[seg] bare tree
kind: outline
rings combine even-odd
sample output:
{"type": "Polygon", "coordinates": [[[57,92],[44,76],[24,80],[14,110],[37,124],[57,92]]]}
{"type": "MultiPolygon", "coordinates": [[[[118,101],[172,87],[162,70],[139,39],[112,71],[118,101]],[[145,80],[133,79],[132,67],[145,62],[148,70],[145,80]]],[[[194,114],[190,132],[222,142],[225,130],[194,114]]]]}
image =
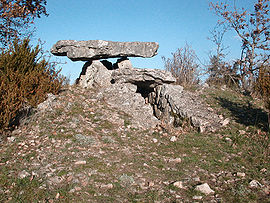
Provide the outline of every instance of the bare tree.
{"type": "Polygon", "coordinates": [[[197,57],[195,53],[195,52],[190,45],[186,44],[184,47],[180,48],[174,53],[172,53],[172,58],[165,59],[167,58],[163,57],[162,58],[165,64],[165,68],[166,70],[171,72],[173,76],[177,79],[177,84],[179,84],[185,86],[191,86],[198,83],[199,81],[198,74],[198,70],[199,66],[197,62],[197,57]]]}
{"type": "Polygon", "coordinates": [[[226,62],[225,63],[225,58],[228,53],[226,53],[226,51],[229,47],[224,45],[223,42],[225,33],[227,32],[229,28],[224,25],[221,25],[217,24],[214,28],[214,29],[210,31],[210,37],[207,39],[211,41],[216,45],[215,52],[210,52],[209,57],[210,61],[207,72],[209,75],[208,79],[206,81],[207,83],[215,85],[224,85],[224,84],[230,87],[239,87],[239,75],[238,66],[235,64],[231,65],[230,63],[226,62]]]}
{"type": "Polygon", "coordinates": [[[223,41],[225,33],[227,32],[228,28],[223,25],[221,25],[221,27],[218,23],[214,28],[214,29],[210,31],[210,35],[207,39],[211,41],[215,44],[216,48],[214,53],[212,52],[209,53],[210,64],[209,64],[207,72],[209,75],[208,81],[206,82],[214,84],[223,83],[225,82],[222,80],[224,71],[223,69],[225,64],[224,59],[226,55],[224,52],[228,47],[223,46],[223,41]]]}
{"type": "Polygon", "coordinates": [[[37,17],[39,18],[43,14],[47,16],[46,7],[45,9],[46,4],[46,0],[0,0],[0,43],[4,46],[14,39],[19,37],[26,33],[26,31],[37,17]]]}
{"type": "Polygon", "coordinates": [[[210,8],[215,11],[216,14],[221,17],[222,20],[217,23],[224,24],[230,27],[235,31],[242,41],[242,51],[241,58],[238,63],[240,70],[242,84],[244,88],[253,87],[254,83],[254,77],[260,66],[258,66],[258,60],[261,60],[259,56],[263,57],[263,53],[270,50],[269,41],[270,34],[269,30],[270,26],[269,9],[269,0],[258,0],[254,5],[254,11],[251,13],[244,9],[237,9],[236,6],[232,6],[225,3],[216,3],[210,2],[210,8]]]}

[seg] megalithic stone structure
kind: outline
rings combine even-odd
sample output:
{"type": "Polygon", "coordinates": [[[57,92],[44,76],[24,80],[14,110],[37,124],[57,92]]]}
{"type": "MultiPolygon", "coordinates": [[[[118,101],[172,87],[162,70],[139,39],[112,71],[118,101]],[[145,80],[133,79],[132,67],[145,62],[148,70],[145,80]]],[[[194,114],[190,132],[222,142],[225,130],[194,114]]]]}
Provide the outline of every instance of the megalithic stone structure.
{"type": "Polygon", "coordinates": [[[51,53],[57,56],[66,56],[73,61],[87,61],[99,59],[117,58],[126,57],[138,57],[149,58],[157,55],[157,51],[159,47],[159,44],[155,42],[119,42],[100,40],[77,41],[73,40],[60,40],[51,48],[51,53]]]}

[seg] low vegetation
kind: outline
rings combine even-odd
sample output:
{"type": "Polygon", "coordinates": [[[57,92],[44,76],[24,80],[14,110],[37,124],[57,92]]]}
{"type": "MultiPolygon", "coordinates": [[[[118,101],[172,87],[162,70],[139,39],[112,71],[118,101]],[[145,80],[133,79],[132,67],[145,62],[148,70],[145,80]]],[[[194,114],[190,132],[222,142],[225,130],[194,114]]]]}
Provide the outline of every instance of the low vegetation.
{"type": "Polygon", "coordinates": [[[267,131],[267,115],[263,108],[262,102],[228,89],[222,90],[213,88],[205,89],[201,94],[202,98],[216,111],[225,118],[229,118],[230,124],[215,133],[197,133],[191,129],[181,130],[161,127],[151,130],[131,129],[128,115],[111,108],[103,101],[95,100],[94,91],[71,87],[60,93],[54,103],[54,107],[31,117],[29,124],[15,130],[9,138],[0,147],[0,202],[33,202],[37,201],[60,202],[150,202],[158,201],[165,202],[175,202],[179,201],[192,202],[197,198],[205,202],[213,201],[220,202],[268,202],[270,189],[269,176],[269,135],[267,131]],[[207,195],[195,190],[196,186],[206,182],[216,193],[207,195]],[[251,185],[252,181],[258,185],[251,185]],[[177,138],[172,141],[173,136],[177,138]]]}
{"type": "MultiPolygon", "coordinates": [[[[36,18],[46,14],[46,0],[16,1],[2,1],[0,15],[1,19],[0,24],[3,28],[0,32],[0,42],[2,46],[0,57],[0,202],[156,202],[175,202],[179,201],[188,202],[200,201],[207,202],[269,202],[270,188],[269,178],[270,174],[270,148],[269,129],[270,97],[269,56],[263,55],[264,51],[269,51],[269,33],[268,0],[259,0],[254,5],[254,13],[248,16],[246,10],[229,10],[229,5],[218,3],[209,5],[222,20],[219,24],[226,25],[221,32],[214,32],[211,39],[217,46],[217,53],[210,55],[210,63],[207,67],[210,87],[200,91],[201,98],[209,104],[209,108],[216,112],[230,123],[216,132],[202,133],[194,132],[187,121],[182,129],[159,126],[150,130],[131,128],[131,118],[126,114],[110,107],[103,101],[95,99],[95,92],[70,86],[64,89],[63,84],[64,80],[56,66],[43,57],[39,46],[31,47],[29,38],[22,40],[17,38],[28,34],[22,31],[36,18]],[[242,58],[235,60],[233,64],[226,62],[222,42],[223,37],[228,27],[234,29],[243,41],[242,50],[242,58]],[[54,106],[34,114],[28,118],[29,123],[16,128],[18,117],[25,110],[35,107],[47,98],[47,93],[59,94],[53,102],[54,106]],[[215,193],[207,195],[195,190],[196,186],[207,183],[215,193]],[[8,130],[8,136],[2,136],[8,130]]],[[[165,68],[177,78],[177,83],[189,88],[198,85],[200,67],[195,51],[187,45],[175,52],[171,59],[164,58],[165,68]]]]}
{"type": "Polygon", "coordinates": [[[32,48],[29,39],[22,40],[24,41],[15,40],[10,48],[3,50],[0,55],[0,132],[4,130],[11,129],[16,125],[16,116],[23,110],[28,107],[34,107],[38,104],[46,99],[47,93],[52,92],[50,93],[56,94],[61,89],[64,78],[59,74],[60,70],[56,70],[55,66],[44,59],[41,55],[41,50],[39,46],[32,48]]]}

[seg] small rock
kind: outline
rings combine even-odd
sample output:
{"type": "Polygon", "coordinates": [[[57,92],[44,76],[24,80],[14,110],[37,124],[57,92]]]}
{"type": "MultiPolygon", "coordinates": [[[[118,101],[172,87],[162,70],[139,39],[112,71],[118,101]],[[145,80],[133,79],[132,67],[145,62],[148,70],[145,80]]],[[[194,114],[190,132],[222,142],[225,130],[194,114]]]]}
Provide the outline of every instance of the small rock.
{"type": "Polygon", "coordinates": [[[86,163],[86,161],[79,161],[75,162],[75,165],[85,165],[86,163]]]}
{"type": "Polygon", "coordinates": [[[196,177],[192,179],[196,182],[200,182],[200,178],[198,177],[196,177]]]}
{"type": "Polygon", "coordinates": [[[237,172],[236,176],[237,175],[239,177],[245,177],[246,174],[241,172],[237,172]]]}
{"type": "Polygon", "coordinates": [[[205,194],[206,195],[208,195],[212,193],[214,193],[216,192],[212,190],[207,183],[206,183],[196,186],[195,190],[199,191],[205,194]]]}
{"type": "Polygon", "coordinates": [[[177,141],[177,138],[174,136],[173,135],[170,139],[171,142],[173,142],[177,141]]]}
{"type": "Polygon", "coordinates": [[[144,162],[143,166],[148,167],[149,167],[149,165],[145,163],[144,162]]]}
{"type": "Polygon", "coordinates": [[[55,197],[55,199],[59,199],[60,195],[58,192],[55,197]]]}
{"type": "Polygon", "coordinates": [[[180,195],[176,195],[175,197],[176,199],[180,199],[182,197],[180,195]]]}
{"type": "Polygon", "coordinates": [[[247,131],[241,130],[239,130],[240,135],[244,135],[246,132],[247,131]]]}
{"type": "Polygon", "coordinates": [[[264,188],[263,190],[267,196],[268,195],[270,194],[270,186],[268,186],[264,188]]]}
{"type": "Polygon", "coordinates": [[[74,187],[75,191],[81,191],[81,187],[76,186],[74,187]]]}
{"type": "Polygon", "coordinates": [[[199,126],[199,131],[200,133],[204,133],[206,129],[205,128],[204,126],[199,126]]]}
{"type": "Polygon", "coordinates": [[[193,199],[196,200],[200,200],[204,197],[200,196],[193,196],[193,199]]]}
{"type": "Polygon", "coordinates": [[[28,172],[24,170],[22,171],[18,174],[18,176],[21,180],[22,179],[26,177],[30,176],[30,172],[29,174],[28,172]]]}
{"type": "Polygon", "coordinates": [[[226,137],[225,140],[228,142],[232,142],[231,138],[226,137]]]}
{"type": "Polygon", "coordinates": [[[9,137],[6,139],[10,142],[13,142],[16,138],[13,136],[9,137]]]}
{"type": "Polygon", "coordinates": [[[181,163],[182,159],[181,161],[181,158],[179,158],[171,159],[173,158],[169,159],[169,162],[172,163],[181,163]]]}
{"type": "Polygon", "coordinates": [[[174,186],[178,188],[183,189],[184,187],[183,186],[183,182],[181,181],[177,181],[173,183],[173,187],[174,186]]]}
{"type": "Polygon", "coordinates": [[[227,118],[223,121],[222,121],[221,125],[222,123],[222,126],[225,126],[229,124],[230,120],[231,119],[227,118]]]}
{"type": "Polygon", "coordinates": [[[266,170],[268,169],[264,168],[260,170],[260,172],[264,172],[263,173],[268,171],[266,170]]]}
{"type": "Polygon", "coordinates": [[[203,88],[209,88],[209,84],[207,83],[205,83],[201,86],[203,86],[203,88]]]}
{"type": "Polygon", "coordinates": [[[72,189],[68,192],[70,193],[74,193],[75,191],[75,189],[72,189]]]}
{"type": "Polygon", "coordinates": [[[159,141],[155,138],[153,138],[153,142],[156,143],[159,141]]]}
{"type": "Polygon", "coordinates": [[[256,188],[261,187],[261,184],[256,180],[252,180],[249,184],[250,187],[252,188],[256,188]]]}
{"type": "Polygon", "coordinates": [[[101,188],[106,189],[112,189],[113,188],[113,184],[109,183],[111,184],[107,184],[101,185],[101,188]]]}
{"type": "Polygon", "coordinates": [[[154,182],[152,181],[151,180],[148,184],[149,187],[153,187],[154,186],[154,182]]]}

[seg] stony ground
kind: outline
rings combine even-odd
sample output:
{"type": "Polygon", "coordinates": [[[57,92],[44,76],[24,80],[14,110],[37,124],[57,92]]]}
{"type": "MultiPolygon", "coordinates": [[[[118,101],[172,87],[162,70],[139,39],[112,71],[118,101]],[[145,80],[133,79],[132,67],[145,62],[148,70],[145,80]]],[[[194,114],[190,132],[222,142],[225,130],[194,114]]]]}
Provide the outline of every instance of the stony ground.
{"type": "MultiPolygon", "coordinates": [[[[152,129],[135,129],[130,126],[131,121],[129,115],[107,105],[105,101],[94,99],[95,92],[88,90],[82,90],[74,87],[70,87],[62,91],[56,98],[51,105],[44,110],[40,110],[30,117],[26,123],[14,131],[0,144],[0,202],[269,202],[270,197],[269,138],[267,133],[259,128],[240,124],[238,120],[232,117],[230,127],[213,134],[201,134],[191,130],[173,129],[162,125],[152,129]]],[[[213,108],[219,108],[220,114],[229,115],[224,106],[216,106],[218,100],[214,100],[213,108]]],[[[210,95],[203,98],[209,101],[216,99],[210,95]]]]}

